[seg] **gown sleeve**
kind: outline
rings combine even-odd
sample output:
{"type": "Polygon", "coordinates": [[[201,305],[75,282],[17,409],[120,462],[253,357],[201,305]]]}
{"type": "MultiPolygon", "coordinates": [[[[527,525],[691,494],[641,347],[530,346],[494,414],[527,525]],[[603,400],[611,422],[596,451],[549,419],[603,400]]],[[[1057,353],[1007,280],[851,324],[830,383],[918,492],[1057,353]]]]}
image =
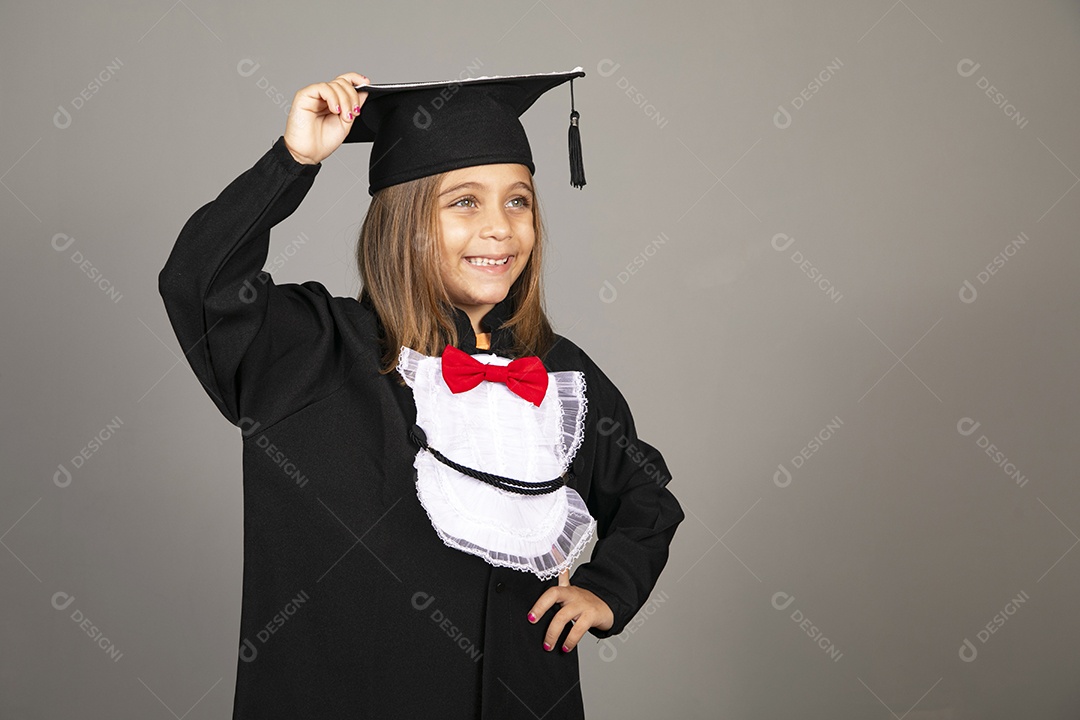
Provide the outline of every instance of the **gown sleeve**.
{"type": "Polygon", "coordinates": [[[585,433],[593,433],[596,447],[586,503],[597,522],[597,539],[590,561],[579,565],[570,580],[571,584],[590,590],[608,604],[614,616],[613,626],[604,632],[592,626],[588,632],[600,639],[619,634],[647,601],[668,559],[669,547],[677,527],[685,517],[679,502],[666,486],[671,477],[664,459],[656,448],[637,437],[633,418],[625,398],[605,374],[586,356],[586,381],[589,398],[585,433]]]}
{"type": "Polygon", "coordinates": [[[333,392],[343,383],[347,369],[335,316],[339,312],[330,293],[318,281],[277,285],[263,269],[269,251],[270,229],[290,215],[304,198],[321,166],[301,163],[294,159],[281,136],[253,166],[234,180],[214,199],[198,209],[184,225],[159,276],[159,290],[181,349],[199,381],[225,417],[246,432],[265,427],[333,392]]]}

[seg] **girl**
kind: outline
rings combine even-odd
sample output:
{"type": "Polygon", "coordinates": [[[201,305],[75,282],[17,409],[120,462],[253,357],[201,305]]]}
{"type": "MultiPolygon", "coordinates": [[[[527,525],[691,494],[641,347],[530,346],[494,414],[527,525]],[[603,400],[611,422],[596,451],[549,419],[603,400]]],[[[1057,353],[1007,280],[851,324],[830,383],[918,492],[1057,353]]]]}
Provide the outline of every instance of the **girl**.
{"type": "MultiPolygon", "coordinates": [[[[379,86],[353,71],[300,89],[295,95],[284,133],[261,158],[186,222],[158,280],[172,326],[196,376],[224,416],[243,431],[244,576],[234,718],[583,718],[576,646],[587,631],[599,640],[620,633],[645,602],[667,561],[669,544],[684,514],[666,484],[670,477],[661,453],[638,437],[625,398],[581,348],[554,332],[543,311],[542,264],[545,243],[528,141],[518,117],[545,91],[585,73],[572,72],[379,86]],[[356,250],[363,288],[357,298],[334,297],[319,281],[279,285],[264,271],[271,229],[298,208],[325,160],[344,142],[373,142],[368,176],[371,201],[356,250]],[[568,570],[594,535],[592,559],[568,570]]],[[[575,186],[585,184],[572,140],[575,186]]]]}

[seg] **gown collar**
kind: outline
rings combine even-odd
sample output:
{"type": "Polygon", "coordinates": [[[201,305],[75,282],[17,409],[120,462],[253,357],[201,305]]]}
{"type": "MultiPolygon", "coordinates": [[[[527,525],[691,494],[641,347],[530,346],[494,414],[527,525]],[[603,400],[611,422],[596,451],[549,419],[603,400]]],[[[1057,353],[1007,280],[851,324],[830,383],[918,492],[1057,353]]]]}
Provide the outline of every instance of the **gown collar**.
{"type": "MultiPolygon", "coordinates": [[[[484,331],[491,333],[490,348],[482,352],[506,355],[512,350],[514,344],[512,333],[509,329],[500,327],[503,323],[512,316],[514,309],[510,293],[485,314],[479,323],[484,331]]],[[[476,346],[476,337],[471,320],[466,312],[452,305],[452,314],[458,333],[459,340],[458,348],[471,354],[481,352],[476,346]]],[[[374,312],[374,304],[367,292],[362,292],[360,303],[374,312]]]]}
{"type": "Polygon", "coordinates": [[[513,302],[509,293],[504,299],[496,304],[481,318],[480,323],[482,330],[491,333],[489,349],[479,350],[476,346],[476,335],[473,329],[471,320],[465,311],[454,306],[453,315],[459,338],[458,348],[470,354],[481,352],[496,354],[504,354],[514,345],[511,330],[501,327],[502,323],[509,319],[513,313],[513,302]]]}

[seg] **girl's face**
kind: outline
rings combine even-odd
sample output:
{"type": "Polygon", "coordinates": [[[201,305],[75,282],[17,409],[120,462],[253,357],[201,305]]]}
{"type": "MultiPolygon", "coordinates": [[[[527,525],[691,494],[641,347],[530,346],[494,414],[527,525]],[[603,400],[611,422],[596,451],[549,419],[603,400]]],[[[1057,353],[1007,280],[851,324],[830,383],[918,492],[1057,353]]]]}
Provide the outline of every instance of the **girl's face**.
{"type": "Polygon", "coordinates": [[[497,303],[503,300],[529,260],[534,241],[532,179],[527,167],[520,164],[489,164],[457,169],[447,173],[440,184],[438,203],[442,277],[453,303],[470,315],[474,329],[478,328],[480,319],[497,303]]]}

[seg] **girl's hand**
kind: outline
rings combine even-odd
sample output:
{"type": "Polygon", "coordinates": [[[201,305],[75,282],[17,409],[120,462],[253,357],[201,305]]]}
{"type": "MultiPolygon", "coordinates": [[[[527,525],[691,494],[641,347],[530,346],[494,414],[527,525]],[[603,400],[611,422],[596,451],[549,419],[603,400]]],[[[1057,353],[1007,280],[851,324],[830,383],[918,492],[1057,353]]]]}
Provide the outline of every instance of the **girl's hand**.
{"type": "Polygon", "coordinates": [[[341,74],[331,82],[316,83],[297,90],[291,106],[284,135],[285,145],[297,161],[306,164],[318,164],[340,146],[350,130],[368,96],[367,92],[358,92],[354,86],[371,84],[367,77],[353,72],[341,74]]]}
{"type": "MultiPolygon", "coordinates": [[[[606,603],[589,590],[570,585],[568,571],[564,570],[559,576],[558,586],[548,588],[540,597],[531,610],[532,618],[540,618],[557,602],[563,606],[554,616],[545,635],[546,650],[553,648],[567,621],[573,622],[573,626],[563,646],[563,651],[568,652],[573,649],[590,627],[596,627],[601,630],[609,630],[614,622],[613,612],[606,603]]],[[[530,619],[529,623],[538,621],[530,619]]]]}

